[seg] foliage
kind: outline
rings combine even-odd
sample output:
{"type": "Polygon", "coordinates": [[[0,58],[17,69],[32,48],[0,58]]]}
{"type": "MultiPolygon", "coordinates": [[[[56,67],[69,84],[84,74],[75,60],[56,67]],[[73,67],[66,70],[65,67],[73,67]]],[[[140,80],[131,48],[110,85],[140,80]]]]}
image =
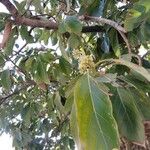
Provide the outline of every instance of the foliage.
{"type": "Polygon", "coordinates": [[[0,13],[0,31],[3,37],[0,46],[0,94],[0,133],[6,132],[13,136],[13,145],[16,149],[43,150],[56,149],[73,150],[77,146],[79,150],[108,150],[119,149],[121,144],[120,139],[124,138],[131,142],[135,142],[144,147],[145,141],[144,122],[150,121],[150,59],[148,50],[150,45],[150,0],[144,0],[121,1],[111,0],[38,0],[24,0],[20,1],[14,0],[12,4],[9,0],[0,0],[1,3],[8,9],[9,13],[3,12],[0,13]],[[139,55],[142,46],[148,51],[143,57],[139,55]],[[119,4],[125,4],[120,7],[119,4]]]}

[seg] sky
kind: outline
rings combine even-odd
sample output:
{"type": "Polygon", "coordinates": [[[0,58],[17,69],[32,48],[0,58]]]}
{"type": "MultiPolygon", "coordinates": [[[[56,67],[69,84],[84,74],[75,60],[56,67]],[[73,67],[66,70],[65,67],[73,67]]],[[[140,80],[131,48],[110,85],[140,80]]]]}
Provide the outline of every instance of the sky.
{"type": "Polygon", "coordinates": [[[10,135],[4,133],[1,137],[0,135],[0,149],[3,150],[15,150],[12,146],[12,137],[11,139],[10,135]]]}

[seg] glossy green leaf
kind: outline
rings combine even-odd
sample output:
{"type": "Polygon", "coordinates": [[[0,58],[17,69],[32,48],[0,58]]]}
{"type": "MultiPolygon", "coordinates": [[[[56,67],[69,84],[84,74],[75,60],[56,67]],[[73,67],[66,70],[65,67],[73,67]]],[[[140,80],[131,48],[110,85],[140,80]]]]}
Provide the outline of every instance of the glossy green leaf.
{"type": "Polygon", "coordinates": [[[132,33],[129,33],[128,36],[129,42],[132,47],[135,47],[139,45],[139,40],[136,34],[132,33]]]}
{"type": "Polygon", "coordinates": [[[96,77],[97,82],[110,83],[112,83],[116,81],[117,75],[118,74],[114,74],[108,73],[104,75],[97,78],[96,77]]]}
{"type": "Polygon", "coordinates": [[[0,21],[0,33],[4,28],[5,26],[5,22],[1,20],[0,21]]]}
{"type": "Polygon", "coordinates": [[[58,40],[57,35],[58,37],[57,32],[53,32],[51,36],[51,41],[53,46],[57,44],[58,40]]]}
{"type": "Polygon", "coordinates": [[[50,35],[50,31],[48,30],[43,30],[41,36],[40,37],[40,41],[44,41],[44,43],[46,46],[49,42],[50,35]]]}
{"type": "Polygon", "coordinates": [[[40,53],[39,55],[40,59],[44,62],[49,63],[55,59],[54,55],[53,55],[48,51],[49,52],[40,53]]]}
{"type": "Polygon", "coordinates": [[[33,66],[32,66],[34,59],[32,56],[31,58],[27,59],[27,61],[25,63],[25,67],[28,72],[33,66]]]}
{"type": "Polygon", "coordinates": [[[44,65],[40,59],[37,60],[37,61],[35,73],[35,79],[38,84],[45,82],[43,83],[49,83],[50,82],[48,76],[46,69],[46,65],[45,67],[44,65]]]}
{"type": "Polygon", "coordinates": [[[131,31],[135,28],[139,26],[142,20],[139,19],[140,15],[141,17],[141,12],[138,11],[133,9],[134,10],[130,10],[130,11],[127,17],[126,16],[125,24],[125,28],[127,31],[131,31]]]}
{"type": "Polygon", "coordinates": [[[4,53],[7,55],[11,55],[13,51],[13,49],[15,42],[18,37],[17,28],[15,28],[17,27],[13,28],[12,32],[8,41],[4,50],[4,53]]]}
{"type": "Polygon", "coordinates": [[[105,1],[95,0],[91,0],[83,1],[85,0],[80,0],[81,6],[79,13],[81,15],[87,14],[91,16],[97,16],[98,17],[103,15],[103,10],[105,6],[106,2],[105,1]]]}
{"type": "Polygon", "coordinates": [[[139,77],[139,73],[138,75],[132,74],[132,71],[131,74],[126,76],[127,77],[120,77],[118,78],[122,78],[120,79],[128,83],[134,87],[138,89],[140,89],[140,91],[149,92],[150,92],[150,88],[149,84],[145,78],[143,79],[140,75],[139,77]]]}
{"type": "Polygon", "coordinates": [[[119,43],[118,34],[116,30],[112,29],[111,30],[109,34],[110,36],[110,40],[112,48],[114,52],[117,57],[120,57],[121,53],[121,45],[119,43]]]}
{"type": "Polygon", "coordinates": [[[58,27],[58,31],[61,33],[63,33],[67,32],[67,30],[65,26],[65,22],[64,21],[60,23],[58,27]]]}
{"type": "Polygon", "coordinates": [[[110,51],[110,40],[107,34],[104,34],[102,40],[101,48],[105,54],[109,53],[110,51]]]}
{"type": "Polygon", "coordinates": [[[25,26],[21,26],[20,31],[21,36],[23,40],[25,40],[29,43],[33,43],[34,41],[32,34],[31,36],[30,34],[27,27],[25,26]]]}
{"type": "Polygon", "coordinates": [[[144,133],[144,128],[141,115],[137,108],[133,97],[130,92],[126,89],[121,87],[118,87],[117,90],[117,92],[113,94],[112,101],[114,113],[115,118],[116,118],[120,133],[121,133],[121,136],[123,136],[127,138],[127,139],[131,141],[135,141],[141,143],[141,144],[144,143],[144,138],[145,140],[144,133]]]}
{"type": "Polygon", "coordinates": [[[72,113],[71,121],[72,131],[73,131],[76,142],[78,149],[95,150],[99,149],[104,150],[109,150],[114,148],[118,148],[119,140],[118,131],[117,126],[112,114],[112,109],[111,102],[109,99],[108,95],[104,91],[100,89],[97,83],[90,75],[86,74],[87,75],[82,76],[77,82],[75,86],[74,95],[74,105],[72,113]]]}
{"type": "Polygon", "coordinates": [[[143,92],[139,90],[132,88],[133,89],[129,89],[132,90],[129,92],[133,95],[134,99],[135,102],[139,111],[139,113],[140,111],[143,117],[143,120],[149,121],[150,119],[150,101],[148,96],[143,92]]]}
{"type": "Polygon", "coordinates": [[[21,112],[21,118],[22,118],[25,125],[28,126],[30,125],[31,121],[31,111],[32,113],[31,109],[32,109],[30,105],[30,103],[25,106],[24,107],[21,112]]]}
{"type": "Polygon", "coordinates": [[[61,102],[61,98],[58,92],[56,92],[54,98],[54,103],[59,111],[62,113],[64,112],[64,108],[61,102]]]}
{"type": "Polygon", "coordinates": [[[63,40],[60,36],[59,43],[59,45],[62,56],[67,60],[65,61],[69,61],[70,59],[65,49],[65,46],[63,42],[63,40]]]}
{"type": "Polygon", "coordinates": [[[17,8],[22,14],[25,13],[26,10],[25,9],[26,1],[23,1],[19,3],[15,0],[14,1],[14,2],[17,8]]]}
{"type": "Polygon", "coordinates": [[[133,8],[129,9],[129,10],[126,17],[125,23],[125,27],[127,31],[131,31],[135,28],[139,26],[140,26],[140,24],[144,21],[148,19],[147,17],[150,13],[150,7],[149,0],[141,0],[139,1],[133,5],[133,8]]]}
{"type": "Polygon", "coordinates": [[[72,72],[72,68],[70,63],[62,57],[60,57],[59,61],[60,69],[61,69],[63,73],[68,74],[70,74],[72,72]]]}
{"type": "Polygon", "coordinates": [[[4,57],[0,52],[0,65],[3,65],[5,61],[4,58],[4,57]]]}
{"type": "Polygon", "coordinates": [[[111,60],[117,63],[117,64],[121,64],[126,66],[130,68],[130,69],[134,71],[138,74],[139,74],[149,81],[150,83],[150,74],[146,69],[141,66],[138,65],[122,59],[113,59],[111,60]]]}
{"type": "Polygon", "coordinates": [[[74,49],[75,48],[77,48],[80,44],[81,43],[80,38],[79,36],[75,34],[71,34],[68,40],[68,43],[70,47],[74,49]]]}
{"type": "Polygon", "coordinates": [[[65,94],[66,100],[64,108],[67,115],[68,112],[71,112],[74,101],[74,88],[76,83],[78,79],[78,77],[73,80],[68,84],[66,89],[65,90],[65,94]]]}
{"type": "Polygon", "coordinates": [[[78,18],[74,16],[70,16],[66,18],[65,23],[65,28],[66,28],[68,32],[78,34],[82,31],[82,25],[78,19],[76,19],[78,18]]]}
{"type": "Polygon", "coordinates": [[[4,89],[5,88],[7,90],[9,90],[11,87],[11,80],[10,71],[8,70],[4,70],[1,75],[1,83],[4,89]]]}

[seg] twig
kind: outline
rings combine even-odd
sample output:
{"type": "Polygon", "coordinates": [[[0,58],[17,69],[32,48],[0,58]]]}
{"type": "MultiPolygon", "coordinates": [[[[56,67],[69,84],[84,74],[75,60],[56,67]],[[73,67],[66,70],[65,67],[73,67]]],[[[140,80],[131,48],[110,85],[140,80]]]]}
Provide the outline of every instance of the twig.
{"type": "MultiPolygon", "coordinates": [[[[28,43],[26,42],[16,53],[15,55],[19,54],[17,55],[19,55],[22,50],[26,47],[28,43]]],[[[14,55],[11,57],[12,58],[14,55]]]]}
{"type": "Polygon", "coordinates": [[[26,75],[26,74],[24,70],[23,70],[12,61],[14,60],[10,60],[12,59],[8,57],[3,54],[0,55],[4,55],[2,56],[6,58],[6,60],[8,60],[17,68],[19,68],[17,69],[25,75],[26,75]]]}
{"type": "Polygon", "coordinates": [[[150,50],[148,50],[142,57],[143,60],[147,55],[150,55],[150,50]]]}
{"type": "Polygon", "coordinates": [[[19,90],[15,91],[12,93],[4,97],[0,98],[0,105],[2,105],[5,101],[6,103],[6,100],[15,95],[29,87],[30,86],[35,84],[33,83],[29,83],[31,84],[28,84],[20,88],[19,90]]]}

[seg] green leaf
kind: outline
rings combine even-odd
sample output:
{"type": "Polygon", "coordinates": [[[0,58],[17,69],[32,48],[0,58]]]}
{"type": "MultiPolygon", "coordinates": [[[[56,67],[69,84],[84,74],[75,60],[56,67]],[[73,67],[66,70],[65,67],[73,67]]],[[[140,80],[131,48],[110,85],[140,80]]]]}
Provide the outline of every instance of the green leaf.
{"type": "Polygon", "coordinates": [[[44,62],[49,63],[55,59],[54,55],[52,54],[48,51],[49,52],[40,53],[39,55],[40,59],[44,62]]]}
{"type": "Polygon", "coordinates": [[[0,21],[0,33],[3,29],[4,31],[5,26],[5,22],[1,20],[0,21]]]}
{"type": "Polygon", "coordinates": [[[60,57],[59,62],[60,68],[62,72],[66,74],[70,74],[72,71],[72,67],[70,63],[65,59],[62,57],[60,57]]]}
{"type": "Polygon", "coordinates": [[[121,53],[121,45],[119,43],[118,35],[116,30],[112,29],[111,30],[109,34],[110,36],[110,40],[112,48],[114,52],[117,57],[120,57],[121,53]]]}
{"type": "Polygon", "coordinates": [[[87,74],[87,75],[82,76],[77,82],[75,86],[74,95],[74,105],[73,110],[71,116],[71,121],[72,131],[73,131],[76,142],[79,149],[91,150],[95,150],[99,149],[104,150],[110,150],[114,148],[118,148],[119,140],[118,131],[116,123],[114,118],[112,114],[112,107],[110,99],[109,101],[109,96],[103,91],[101,90],[96,82],[92,77],[87,74]]]}
{"type": "Polygon", "coordinates": [[[25,40],[29,43],[33,43],[34,41],[32,34],[31,36],[30,34],[27,27],[25,26],[21,26],[20,31],[21,36],[23,40],[25,40]]]}
{"type": "Polygon", "coordinates": [[[81,33],[82,29],[82,25],[80,21],[78,20],[76,16],[70,16],[66,18],[65,23],[65,27],[68,32],[77,34],[81,33]]]}
{"type": "Polygon", "coordinates": [[[74,49],[75,48],[77,48],[80,44],[80,37],[79,36],[75,34],[71,34],[68,40],[68,43],[70,47],[74,49]]]}
{"type": "Polygon", "coordinates": [[[131,31],[135,28],[139,26],[142,20],[141,19],[137,19],[141,16],[141,12],[140,12],[137,10],[131,9],[127,15],[125,22],[125,28],[127,31],[131,31]]]}
{"type": "Polygon", "coordinates": [[[133,8],[128,10],[128,11],[125,21],[125,27],[127,31],[131,31],[135,28],[139,26],[140,26],[140,24],[144,21],[148,20],[148,19],[147,15],[148,17],[150,13],[150,5],[149,0],[141,0],[139,1],[133,5],[133,8]]]}
{"type": "Polygon", "coordinates": [[[23,1],[19,3],[15,0],[14,1],[14,2],[19,12],[23,13],[27,10],[25,10],[26,1],[23,1]]]}
{"type": "Polygon", "coordinates": [[[0,13],[0,19],[1,21],[5,23],[4,20],[5,22],[5,19],[11,16],[9,13],[1,12],[0,13]]]}
{"type": "Polygon", "coordinates": [[[96,77],[97,82],[110,83],[112,83],[116,81],[117,75],[117,74],[108,73],[104,75],[97,78],[96,77]]]}
{"type": "Polygon", "coordinates": [[[150,92],[150,88],[149,84],[145,78],[142,77],[144,76],[139,76],[139,73],[138,75],[134,74],[133,75],[131,70],[131,74],[124,77],[120,77],[121,79],[122,80],[128,83],[134,87],[137,87],[135,88],[140,89],[140,91],[146,92],[150,92]]]}
{"type": "Polygon", "coordinates": [[[76,83],[76,81],[77,81],[79,77],[76,78],[69,82],[69,84],[68,84],[66,89],[65,90],[65,94],[66,100],[64,108],[67,115],[68,112],[71,112],[74,101],[74,87],[76,83]]]}
{"type": "Polygon", "coordinates": [[[7,55],[11,55],[13,51],[13,49],[15,42],[18,37],[17,32],[17,27],[13,28],[12,32],[8,41],[4,50],[4,53],[7,55]]]}
{"type": "Polygon", "coordinates": [[[5,62],[4,57],[2,53],[0,53],[0,65],[2,66],[4,63],[5,62]]]}
{"type": "Polygon", "coordinates": [[[46,65],[45,67],[41,60],[37,58],[36,62],[37,61],[36,67],[35,78],[35,79],[38,84],[43,83],[43,82],[48,84],[50,82],[48,76],[47,72],[46,71],[46,65]]]}
{"type": "Polygon", "coordinates": [[[115,118],[116,118],[121,135],[122,136],[126,137],[127,139],[131,141],[135,141],[140,143],[144,143],[144,138],[145,140],[144,133],[144,128],[141,115],[137,108],[133,97],[130,92],[127,89],[120,87],[118,89],[117,87],[117,92],[113,94],[112,101],[114,113],[115,118]]]}
{"type": "Polygon", "coordinates": [[[30,118],[31,120],[31,111],[32,113],[31,109],[30,104],[29,102],[26,106],[25,105],[21,112],[21,116],[26,127],[27,125],[27,128],[30,124],[31,122],[30,118]]]}
{"type": "Polygon", "coordinates": [[[59,111],[62,113],[64,113],[64,108],[61,102],[61,98],[58,92],[56,92],[54,98],[54,103],[59,111]]]}
{"type": "Polygon", "coordinates": [[[28,59],[27,60],[25,63],[25,68],[28,72],[32,67],[32,66],[34,59],[35,58],[31,57],[28,59]]]}
{"type": "Polygon", "coordinates": [[[139,90],[132,88],[133,89],[129,89],[131,90],[131,94],[133,95],[134,99],[135,102],[139,111],[139,113],[140,111],[144,119],[145,120],[149,121],[150,119],[150,102],[149,98],[146,94],[139,90]]]}
{"type": "Polygon", "coordinates": [[[7,68],[7,70],[4,70],[1,75],[1,83],[4,89],[5,88],[7,90],[9,90],[11,87],[11,81],[10,72],[7,68]]]}
{"type": "Polygon", "coordinates": [[[101,48],[103,51],[103,52],[107,54],[108,52],[109,54],[110,48],[110,42],[109,38],[107,34],[104,34],[102,39],[103,39],[101,46],[101,48]]]}
{"type": "Polygon", "coordinates": [[[65,25],[65,22],[64,21],[60,23],[58,27],[58,31],[61,33],[63,33],[67,32],[65,25]]]}
{"type": "Polygon", "coordinates": [[[42,30],[42,35],[41,35],[39,40],[44,41],[44,43],[46,46],[49,42],[50,35],[50,31],[48,30],[42,30]]]}
{"type": "MultiPolygon", "coordinates": [[[[59,41],[59,45],[62,56],[68,61],[70,60],[70,59],[65,49],[65,47],[63,39],[60,37],[59,41]]],[[[60,36],[60,35],[59,34],[59,36],[60,36]]]]}
{"type": "Polygon", "coordinates": [[[56,31],[52,33],[51,37],[51,41],[53,46],[57,44],[58,40],[57,36],[58,36],[56,31]]]}
{"type": "Polygon", "coordinates": [[[80,0],[81,6],[79,13],[81,15],[87,14],[91,16],[97,16],[98,17],[103,15],[103,12],[106,2],[101,0],[90,0],[84,1],[86,0],[80,0]]]}
{"type": "Polygon", "coordinates": [[[139,40],[136,34],[135,34],[131,32],[128,33],[128,38],[129,42],[132,47],[135,47],[139,45],[139,40]]]}
{"type": "Polygon", "coordinates": [[[107,62],[109,60],[115,62],[117,64],[125,65],[126,66],[132,70],[134,71],[141,76],[142,76],[150,82],[150,73],[144,68],[143,67],[128,61],[121,59],[108,59],[107,62]]]}

